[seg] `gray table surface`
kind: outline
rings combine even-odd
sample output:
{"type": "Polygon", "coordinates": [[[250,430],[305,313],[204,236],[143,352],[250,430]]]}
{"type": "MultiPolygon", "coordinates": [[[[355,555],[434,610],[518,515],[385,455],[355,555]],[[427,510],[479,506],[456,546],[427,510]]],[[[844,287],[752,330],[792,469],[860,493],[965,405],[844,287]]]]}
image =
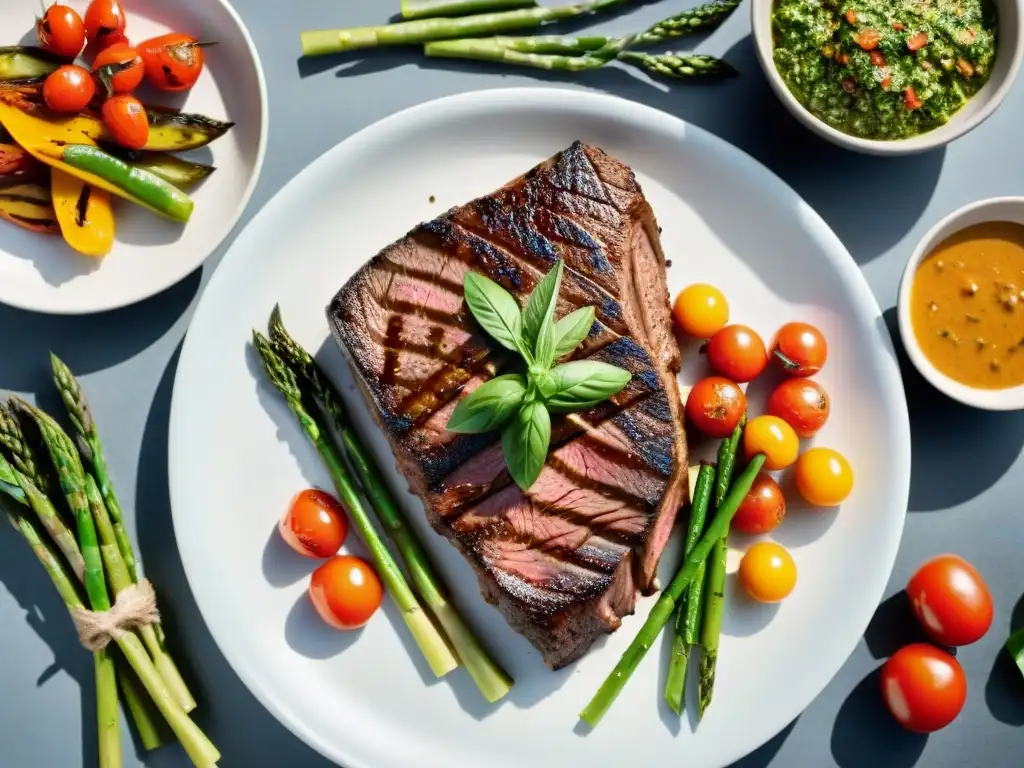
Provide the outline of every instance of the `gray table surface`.
{"type": "MultiPolygon", "coordinates": [[[[1024,747],[1024,686],[1000,647],[1013,621],[1024,624],[1024,563],[1019,501],[1024,493],[1024,412],[1000,416],[961,407],[931,390],[902,358],[912,424],[913,469],[906,529],[887,595],[864,639],[838,675],[794,723],[737,767],[941,768],[1021,765],[1024,747]],[[994,593],[997,620],[987,638],[958,652],[969,680],[966,708],[954,726],[925,738],[905,733],[888,718],[879,700],[877,671],[884,658],[916,634],[899,592],[918,564],[945,550],[957,552],[980,568],[994,593]]],[[[613,68],[573,79],[488,66],[426,61],[413,49],[299,63],[297,35],[300,29],[378,23],[397,8],[396,0],[235,0],[261,54],[270,93],[270,140],[262,179],[247,213],[247,221],[293,175],[346,136],[401,108],[458,92],[506,86],[571,87],[604,91],[654,106],[712,131],[758,158],[794,187],[832,226],[862,267],[898,341],[893,308],[903,263],[920,236],[942,216],[967,202],[991,196],[1024,194],[1024,79],[988,123],[948,148],[915,158],[875,159],[844,153],[814,138],[791,119],[772,96],[756,62],[749,35],[749,9],[743,8],[719,30],[695,44],[704,52],[723,56],[740,68],[743,77],[722,86],[671,88],[613,68]]],[[[289,734],[250,694],[221,655],[198,614],[176,550],[167,490],[168,415],[178,351],[204,284],[218,263],[223,247],[202,269],[158,297],[124,310],[83,318],[48,317],[0,307],[0,390],[23,393],[53,407],[45,353],[53,348],[82,376],[104,432],[114,474],[126,508],[139,511],[130,522],[148,573],[162,589],[162,604],[203,705],[197,718],[223,751],[223,766],[327,766],[327,762],[289,734]]],[[[0,765],[4,768],[62,768],[96,763],[91,659],[77,647],[66,612],[26,546],[15,535],[0,535],[0,765]]],[[[601,20],[601,31],[626,33],[693,3],[664,1],[601,20]]],[[[186,766],[183,752],[172,746],[140,760],[129,754],[125,765],[186,766]]],[[[871,552],[864,552],[864,568],[872,567],[871,552]]]]}

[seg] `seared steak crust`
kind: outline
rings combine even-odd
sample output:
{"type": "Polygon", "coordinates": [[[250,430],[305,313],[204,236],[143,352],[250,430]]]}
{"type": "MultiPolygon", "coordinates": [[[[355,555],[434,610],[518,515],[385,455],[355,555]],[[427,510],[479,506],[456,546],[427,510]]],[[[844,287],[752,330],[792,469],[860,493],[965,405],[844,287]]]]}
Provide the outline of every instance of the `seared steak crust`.
{"type": "Polygon", "coordinates": [[[685,501],[687,454],[676,375],[681,359],[671,328],[664,264],[654,215],[631,171],[599,149],[577,143],[491,195],[452,210],[420,226],[373,258],[341,289],[328,308],[329,321],[414,493],[423,499],[432,526],[456,545],[477,571],[484,596],[541,651],[546,662],[556,669],[583,654],[599,635],[613,630],[634,607],[636,586],[649,589],[678,508],[685,501]],[[507,289],[522,302],[559,257],[566,266],[557,316],[593,304],[597,316],[587,339],[571,357],[600,359],[631,370],[634,378],[622,392],[592,410],[553,419],[552,451],[537,483],[525,494],[513,483],[504,467],[498,433],[460,436],[444,428],[459,399],[516,362],[478,327],[464,305],[462,283],[467,270],[483,273],[507,289]]]}

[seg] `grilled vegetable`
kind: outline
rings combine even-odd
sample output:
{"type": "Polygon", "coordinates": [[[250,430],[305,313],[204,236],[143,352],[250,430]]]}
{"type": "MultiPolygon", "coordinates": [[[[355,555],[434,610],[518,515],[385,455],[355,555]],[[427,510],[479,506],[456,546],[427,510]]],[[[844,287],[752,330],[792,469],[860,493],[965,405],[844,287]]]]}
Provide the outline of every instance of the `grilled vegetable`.
{"type": "Polygon", "coordinates": [[[118,194],[176,221],[187,222],[193,210],[193,202],[185,193],[162,179],[147,171],[133,167],[93,146],[79,144],[64,146],[58,158],[79,173],[80,178],[87,180],[86,175],[92,175],[115,186],[118,194]]]}
{"type": "Polygon", "coordinates": [[[0,217],[25,229],[46,234],[59,234],[60,230],[50,198],[49,189],[37,183],[26,183],[0,189],[0,217]]]}
{"type": "MultiPolygon", "coordinates": [[[[68,120],[57,128],[50,122],[34,116],[0,99],[0,121],[17,143],[39,160],[56,169],[65,171],[87,183],[178,221],[187,221],[192,211],[192,201],[182,192],[153,174],[143,170],[132,168],[122,161],[96,147],[81,143],[65,143],[59,129],[67,130],[68,120]]],[[[68,133],[69,140],[82,141],[84,137],[68,133]]]]}
{"type": "Polygon", "coordinates": [[[115,222],[109,193],[104,190],[92,187],[80,179],[59,170],[54,170],[52,174],[51,191],[53,207],[63,236],[70,247],[86,256],[103,257],[109,253],[113,245],[115,229],[115,222]]]}
{"type": "Polygon", "coordinates": [[[23,149],[15,144],[0,144],[0,187],[23,183],[28,181],[39,180],[45,175],[45,167],[23,149]]]}
{"type": "MultiPolygon", "coordinates": [[[[150,124],[150,136],[143,150],[177,152],[200,148],[219,138],[232,128],[234,123],[215,120],[198,114],[183,113],[147,105],[146,114],[150,124]]],[[[9,90],[0,87],[0,101],[17,108],[34,119],[46,123],[45,130],[51,139],[80,143],[85,140],[113,142],[114,138],[98,113],[87,111],[74,115],[58,115],[47,109],[41,102],[39,94],[19,88],[9,90]]]]}
{"type": "Polygon", "coordinates": [[[17,83],[40,83],[51,73],[60,67],[65,61],[37,47],[31,46],[13,46],[9,47],[0,47],[0,82],[17,83]]]}
{"type": "Polygon", "coordinates": [[[105,151],[137,168],[145,170],[183,190],[187,190],[195,186],[207,178],[217,169],[213,166],[197,163],[163,152],[131,151],[112,143],[100,142],[99,146],[105,151]]]}

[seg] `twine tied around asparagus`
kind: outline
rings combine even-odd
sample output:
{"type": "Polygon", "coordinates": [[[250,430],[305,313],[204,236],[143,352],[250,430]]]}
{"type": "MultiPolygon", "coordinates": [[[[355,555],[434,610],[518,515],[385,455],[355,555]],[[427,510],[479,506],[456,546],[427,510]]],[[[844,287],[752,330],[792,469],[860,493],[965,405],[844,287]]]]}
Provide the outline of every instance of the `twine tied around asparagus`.
{"type": "Polygon", "coordinates": [[[92,652],[102,650],[111,642],[134,630],[159,621],[159,612],[157,606],[155,592],[151,583],[143,578],[136,584],[132,584],[120,592],[110,610],[96,612],[81,608],[75,609],[72,614],[82,646],[92,652]]]}

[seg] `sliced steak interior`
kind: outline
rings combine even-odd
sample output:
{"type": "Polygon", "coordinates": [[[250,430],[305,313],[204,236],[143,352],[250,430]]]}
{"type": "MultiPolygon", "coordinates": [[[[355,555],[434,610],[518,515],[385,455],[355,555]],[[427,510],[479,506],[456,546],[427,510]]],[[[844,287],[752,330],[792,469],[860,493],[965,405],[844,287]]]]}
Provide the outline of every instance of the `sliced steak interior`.
{"type": "Polygon", "coordinates": [[[614,630],[634,608],[636,589],[649,590],[679,506],[686,501],[687,449],[676,377],[681,357],[672,333],[663,254],[653,213],[630,169],[598,149],[578,142],[501,189],[421,225],[369,261],[338,293],[326,311],[331,325],[414,493],[423,499],[431,524],[463,553],[478,573],[484,597],[541,651],[546,662],[555,669],[581,656],[600,635],[614,630]],[[502,455],[498,433],[460,436],[444,428],[459,399],[515,362],[477,326],[464,304],[462,283],[467,271],[479,272],[500,283],[524,304],[531,290],[560,257],[566,267],[556,316],[593,304],[597,318],[586,341],[570,357],[602,360],[631,370],[634,378],[621,393],[589,411],[553,418],[551,452],[539,478],[526,494],[510,480],[502,455]]]}

